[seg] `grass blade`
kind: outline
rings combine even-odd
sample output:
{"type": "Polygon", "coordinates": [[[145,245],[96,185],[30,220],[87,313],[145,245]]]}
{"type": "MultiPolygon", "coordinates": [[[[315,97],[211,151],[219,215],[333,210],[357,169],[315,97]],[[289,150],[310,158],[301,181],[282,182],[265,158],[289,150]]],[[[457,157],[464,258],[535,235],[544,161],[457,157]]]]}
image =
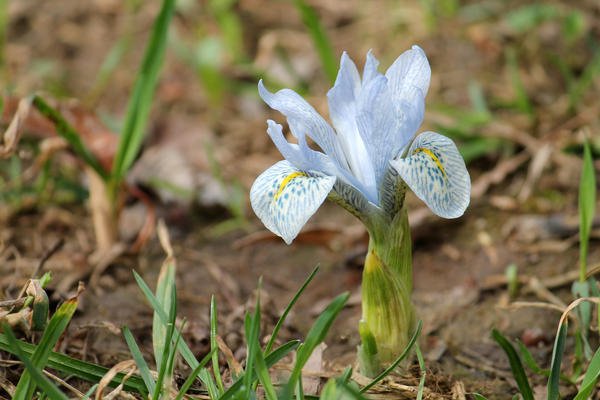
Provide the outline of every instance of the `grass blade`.
{"type": "Polygon", "coordinates": [[[597,380],[600,375],[600,347],[594,355],[589,365],[583,380],[579,391],[573,400],[584,400],[588,399],[592,392],[595,386],[597,380]]]}
{"type": "Polygon", "coordinates": [[[559,400],[559,379],[561,363],[566,339],[567,333],[567,323],[565,321],[560,328],[556,338],[552,356],[551,371],[548,381],[548,400],[559,400]]]}
{"type": "MultiPolygon", "coordinates": [[[[50,352],[47,364],[48,367],[90,382],[99,382],[106,374],[109,370],[108,368],[82,361],[60,353],[50,352]]],[[[8,339],[5,334],[0,334],[0,350],[6,351],[17,356],[17,352],[21,352],[27,356],[31,356],[35,351],[37,346],[17,339],[17,345],[10,345],[8,339]]],[[[124,384],[124,390],[143,394],[148,392],[142,379],[136,376],[131,376],[124,384]]],[[[110,387],[115,387],[122,383],[122,379],[126,375],[120,372],[109,384],[110,387]]]]}
{"type": "MultiPolygon", "coordinates": [[[[172,285],[175,281],[175,267],[173,255],[168,253],[167,257],[161,267],[157,281],[156,293],[156,297],[162,309],[165,313],[169,312],[172,304],[172,292],[174,289],[172,285]]],[[[163,324],[155,309],[153,316],[152,333],[152,340],[156,365],[162,365],[163,351],[167,336],[168,327],[163,324]]]]}
{"type": "Polygon", "coordinates": [[[134,162],[142,142],[160,70],[162,66],[166,50],[168,29],[174,12],[175,0],[164,0],[160,12],[155,21],[138,76],[129,101],[123,129],[117,152],[113,163],[112,174],[115,183],[119,182],[134,162]]]}
{"type": "Polygon", "coordinates": [[[596,195],[596,183],[594,167],[589,143],[586,138],[584,145],[584,153],[583,166],[580,183],[579,192],[580,237],[580,282],[584,282],[587,269],[587,258],[590,232],[594,215],[596,195]]]}
{"type": "MultiPolygon", "coordinates": [[[[175,283],[173,279],[170,283],[171,290],[169,292],[171,296],[170,303],[169,318],[169,322],[167,330],[166,338],[162,352],[162,360],[160,364],[156,385],[157,388],[154,393],[153,400],[158,400],[162,394],[170,393],[171,376],[170,371],[170,365],[174,360],[177,350],[172,347],[172,343],[174,335],[177,312],[177,304],[175,283]]],[[[179,330],[177,332],[177,341],[178,343],[181,336],[179,330]]]]}
{"type": "Polygon", "coordinates": [[[132,334],[128,328],[125,325],[123,328],[123,332],[128,346],[142,378],[150,395],[153,396],[156,388],[156,384],[154,380],[139,348],[132,334]]]}
{"type": "Polygon", "coordinates": [[[258,341],[260,330],[260,297],[262,282],[262,278],[260,278],[258,284],[258,290],[255,311],[253,316],[246,312],[244,320],[245,333],[247,344],[247,350],[246,369],[244,377],[244,384],[246,392],[246,398],[249,398],[252,387],[252,381],[253,373],[251,373],[254,363],[254,359],[257,353],[261,352],[260,345],[258,341]]]}
{"type": "Polygon", "coordinates": [[[332,85],[335,81],[338,67],[336,56],[325,31],[321,24],[318,16],[314,10],[303,0],[294,0],[294,3],[301,15],[304,25],[311,35],[312,39],[322,63],[323,68],[327,77],[332,85]]]}
{"type": "Polygon", "coordinates": [[[177,395],[174,400],[182,400],[185,394],[189,389],[195,380],[198,376],[203,367],[210,361],[213,355],[217,351],[214,349],[205,356],[199,364],[192,372],[181,387],[177,395]]]}
{"type": "Polygon", "coordinates": [[[319,270],[319,265],[317,265],[290,301],[283,313],[276,324],[272,334],[265,348],[264,353],[265,355],[269,354],[277,336],[279,331],[291,309],[295,304],[300,296],[319,270]]]}
{"type": "MultiPolygon", "coordinates": [[[[31,362],[34,367],[40,370],[44,369],[47,363],[51,351],[60,338],[66,328],[78,306],[78,297],[79,291],[75,297],[71,298],[62,304],[50,320],[38,345],[31,358],[31,362]]],[[[27,369],[21,377],[17,385],[17,391],[24,390],[27,394],[27,398],[32,398],[36,386],[31,381],[31,377],[27,369]]]]}
{"type": "MultiPolygon", "coordinates": [[[[265,362],[268,368],[270,368],[276,363],[292,351],[297,348],[300,342],[298,340],[294,340],[287,343],[283,345],[276,349],[267,356],[265,358],[265,362]]],[[[227,400],[233,397],[238,391],[241,388],[244,381],[241,375],[238,380],[226,390],[224,394],[218,400],[227,400]]],[[[252,371],[253,376],[252,381],[258,378],[257,377],[255,371],[252,371]]]]}
{"type": "MultiPolygon", "coordinates": [[[[543,369],[537,364],[532,355],[527,348],[522,342],[518,341],[519,350],[525,364],[530,369],[537,374],[546,376],[550,376],[550,369],[543,369]]],[[[561,374],[560,377],[563,381],[573,385],[576,383],[570,378],[563,374],[561,374]]]]}
{"type": "MultiPolygon", "coordinates": [[[[163,325],[168,327],[169,321],[168,317],[155,296],[147,285],[139,275],[133,270],[135,280],[151,305],[154,310],[158,315],[163,325]]],[[[183,340],[178,343],[177,349],[191,368],[195,369],[199,364],[191,350],[183,340]]],[[[199,376],[209,392],[211,398],[218,398],[218,392],[214,382],[210,374],[207,370],[201,370],[199,376]]],[[[177,334],[180,334],[178,330],[176,330],[177,334]]]]}
{"type": "Polygon", "coordinates": [[[56,129],[57,133],[67,141],[77,155],[99,175],[104,181],[108,180],[109,174],[100,164],[98,160],[85,146],[81,140],[80,136],[63,117],[58,111],[48,104],[40,97],[35,95],[32,100],[33,104],[43,116],[52,121],[56,129]]]}
{"type": "Polygon", "coordinates": [[[511,343],[495,329],[492,329],[492,337],[502,348],[507,355],[512,372],[524,400],[534,400],[533,393],[527,377],[520,359],[515,349],[511,343]]]}
{"type": "Polygon", "coordinates": [[[343,293],[335,298],[317,319],[307,335],[305,342],[300,347],[297,352],[296,361],[288,382],[285,387],[283,397],[285,399],[290,398],[293,391],[301,377],[302,369],[308,360],[315,348],[323,341],[333,322],[343,307],[349,297],[349,293],[343,293]]]}
{"type": "Polygon", "coordinates": [[[255,347],[260,351],[256,351],[254,358],[254,365],[257,376],[263,387],[265,394],[267,400],[277,400],[276,393],[272,382],[269,375],[268,368],[266,364],[262,353],[260,350],[260,344],[257,339],[255,342],[255,347]]]}
{"type": "Polygon", "coordinates": [[[487,398],[477,393],[473,393],[473,395],[475,399],[476,400],[488,400],[487,398]]]}
{"type": "Polygon", "coordinates": [[[360,393],[364,393],[384,378],[397,367],[402,360],[408,355],[411,349],[415,343],[421,331],[422,325],[422,320],[420,320],[414,333],[402,354],[384,371],[375,378],[367,385],[363,387],[360,391],[360,393]]]}
{"type": "Polygon", "coordinates": [[[215,378],[219,391],[220,395],[224,393],[224,389],[221,377],[219,363],[218,350],[218,346],[216,337],[218,333],[218,319],[216,305],[214,296],[215,295],[211,296],[210,313],[210,336],[211,350],[214,350],[212,358],[213,374],[215,378]]]}
{"type": "Polygon", "coordinates": [[[424,387],[426,376],[426,371],[423,358],[419,347],[418,344],[415,344],[415,348],[421,372],[421,376],[417,395],[416,400],[422,400],[423,397],[424,387]]]}
{"type": "MultiPolygon", "coordinates": [[[[3,322],[2,324],[2,328],[9,345],[14,349],[16,355],[24,364],[26,368],[26,372],[30,375],[32,379],[51,400],[68,400],[68,397],[61,392],[58,388],[45,377],[32,360],[31,360],[21,351],[16,338],[7,323],[3,322]]],[[[16,387],[14,399],[29,399],[33,396],[28,396],[26,388],[16,387]]]]}
{"type": "Polygon", "coordinates": [[[533,108],[528,95],[524,87],[519,74],[518,63],[516,52],[513,48],[509,48],[506,52],[507,67],[509,72],[511,83],[515,92],[514,106],[520,111],[533,116],[533,108]]]}

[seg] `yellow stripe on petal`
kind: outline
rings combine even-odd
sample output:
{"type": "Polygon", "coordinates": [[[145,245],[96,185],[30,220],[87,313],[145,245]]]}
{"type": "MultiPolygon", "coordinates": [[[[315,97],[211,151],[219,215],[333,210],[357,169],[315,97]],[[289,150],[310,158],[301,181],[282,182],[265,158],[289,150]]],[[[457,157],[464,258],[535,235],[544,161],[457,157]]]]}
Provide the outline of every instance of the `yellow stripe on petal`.
{"type": "Polygon", "coordinates": [[[431,150],[424,148],[416,148],[412,153],[413,155],[419,152],[422,152],[426,154],[432,158],[444,176],[445,179],[447,179],[447,176],[445,171],[441,163],[437,157],[431,150]]]}
{"type": "Polygon", "coordinates": [[[301,172],[295,172],[285,177],[287,178],[284,178],[280,185],[278,190],[274,197],[274,201],[278,199],[278,198],[281,194],[286,186],[290,183],[290,181],[299,176],[307,176],[305,173],[301,172]]]}

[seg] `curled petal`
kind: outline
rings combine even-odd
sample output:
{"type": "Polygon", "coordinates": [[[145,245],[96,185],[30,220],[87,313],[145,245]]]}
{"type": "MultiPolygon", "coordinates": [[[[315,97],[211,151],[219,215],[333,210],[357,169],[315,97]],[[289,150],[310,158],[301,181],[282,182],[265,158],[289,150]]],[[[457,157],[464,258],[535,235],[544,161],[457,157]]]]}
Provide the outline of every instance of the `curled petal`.
{"type": "Polygon", "coordinates": [[[282,89],[275,93],[269,92],[264,86],[261,79],[258,85],[259,93],[262,98],[269,106],[285,115],[288,123],[293,134],[298,138],[306,134],[315,141],[319,147],[342,168],[347,168],[346,160],[335,133],[326,120],[317,113],[315,109],[293,90],[287,89],[282,89]]]}
{"type": "Polygon", "coordinates": [[[336,177],[301,171],[293,166],[290,162],[283,160],[273,165],[259,176],[254,183],[250,191],[250,199],[253,210],[266,227],[274,233],[283,238],[286,243],[290,244],[310,217],[314,214],[327,197],[336,181],[336,177]]]}
{"type": "Polygon", "coordinates": [[[419,198],[424,201],[435,214],[445,218],[456,218],[461,216],[469,204],[471,183],[470,178],[463,159],[452,140],[442,135],[432,132],[425,132],[418,135],[410,147],[407,157],[391,161],[390,163],[404,181],[419,198]]]}
{"type": "Polygon", "coordinates": [[[282,126],[269,119],[267,122],[268,125],[267,132],[278,149],[285,159],[298,169],[308,171],[318,171],[328,175],[336,175],[338,170],[334,164],[324,153],[311,149],[306,142],[304,134],[299,137],[299,144],[289,143],[285,138],[283,134],[282,126]]]}

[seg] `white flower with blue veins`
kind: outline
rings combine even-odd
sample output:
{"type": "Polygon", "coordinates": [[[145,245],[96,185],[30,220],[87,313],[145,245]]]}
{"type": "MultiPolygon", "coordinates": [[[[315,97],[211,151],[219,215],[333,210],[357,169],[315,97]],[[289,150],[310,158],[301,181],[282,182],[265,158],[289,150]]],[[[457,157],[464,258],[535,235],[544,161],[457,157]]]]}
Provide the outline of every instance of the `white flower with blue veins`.
{"type": "Polygon", "coordinates": [[[335,84],[327,95],[331,121],[335,130],[300,95],[287,88],[271,94],[260,80],[258,86],[260,96],[269,106],[285,115],[291,131],[298,143],[290,143],[285,139],[281,125],[269,119],[267,132],[285,159],[275,164],[258,177],[251,188],[250,197],[254,211],[268,229],[280,236],[289,244],[327,197],[341,204],[367,224],[382,216],[392,217],[402,206],[407,185],[436,214],[445,218],[456,218],[462,215],[469,204],[471,183],[464,161],[451,139],[434,132],[424,132],[414,137],[424,118],[424,100],[429,87],[431,70],[424,52],[417,45],[397,58],[384,74],[377,73],[378,61],[369,51],[361,80],[354,62],[344,52],[335,84]],[[307,143],[306,136],[310,137],[323,151],[312,150],[307,143]]]}

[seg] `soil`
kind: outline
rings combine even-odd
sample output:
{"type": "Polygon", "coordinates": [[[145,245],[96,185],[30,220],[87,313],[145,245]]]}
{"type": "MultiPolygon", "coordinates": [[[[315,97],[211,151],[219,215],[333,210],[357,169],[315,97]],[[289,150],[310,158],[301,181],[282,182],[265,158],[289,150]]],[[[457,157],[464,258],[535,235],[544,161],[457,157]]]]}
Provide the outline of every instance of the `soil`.
{"type": "MultiPolygon", "coordinates": [[[[577,77],[597,54],[589,43],[600,35],[600,8],[592,1],[548,2],[560,10],[577,10],[585,19],[584,33],[570,42],[564,37],[562,19],[552,17],[523,32],[511,25],[509,16],[524,3],[495,1],[462,4],[454,11],[432,11],[419,2],[312,1],[338,54],[345,49],[361,68],[370,48],[385,67],[415,42],[426,51],[433,70],[423,130],[451,133],[461,149],[483,138],[490,148],[468,161],[473,187],[472,202],[464,216],[454,221],[435,217],[413,194],[408,196],[413,243],[413,298],[424,328],[420,340],[427,369],[426,398],[462,399],[476,391],[492,399],[507,399],[518,392],[505,355],[489,333],[495,327],[509,339],[525,341],[540,366],[548,369],[560,313],[551,309],[527,306],[522,302],[569,303],[579,263],[578,230],[578,193],[583,135],[588,133],[599,159],[598,75],[573,111],[570,107],[565,81],[552,57],[561,56],[577,77]],[[471,127],[465,122],[472,107],[468,93],[477,81],[493,117],[484,124],[471,127]],[[517,108],[513,71],[519,76],[533,111],[529,114],[517,108]],[[514,296],[508,294],[505,269],[516,264],[522,285],[514,296]],[[511,51],[517,55],[516,73],[509,64],[511,51]]],[[[246,59],[275,85],[302,88],[308,100],[326,117],[327,78],[293,3],[258,0],[240,0],[232,7],[242,31],[240,55],[231,51],[209,3],[181,1],[173,22],[171,42],[154,105],[144,149],[127,182],[149,192],[156,215],[166,221],[176,255],[179,316],[188,320],[183,337],[199,358],[209,352],[209,302],[214,294],[219,309],[219,333],[238,360],[244,360],[243,315],[255,303],[258,281],[262,276],[263,334],[270,331],[292,296],[316,265],[321,268],[292,311],[280,334],[280,342],[303,337],[318,315],[337,294],[348,291],[351,297],[327,336],[323,364],[314,371],[324,381],[348,365],[356,366],[361,273],[368,237],[360,222],[336,205],[325,203],[290,247],[267,232],[250,209],[247,193],[255,177],[281,157],[265,132],[267,119],[284,120],[265,106],[256,94],[257,76],[239,59],[246,59]],[[214,95],[202,82],[200,61],[217,66],[227,89],[214,95]],[[221,40],[221,57],[192,61],[181,55],[199,50],[208,40],[221,40]],[[192,196],[177,196],[148,184],[153,175],[182,185],[192,196]]],[[[95,260],[95,237],[78,162],[67,150],[52,155],[53,192],[47,196],[26,189],[0,203],[0,300],[14,299],[47,253],[59,240],[65,243],[47,259],[40,272],[51,271],[52,280],[47,289],[53,308],[76,292],[79,280],[88,286],[59,350],[71,356],[110,367],[131,357],[120,327],[129,327],[150,360],[152,313],[130,272],[135,269],[153,288],[165,255],[154,234],[137,253],[121,252],[103,265],[95,260]]],[[[40,90],[63,105],[73,98],[112,131],[125,112],[128,96],[159,2],[121,2],[112,0],[43,2],[24,0],[8,3],[2,74],[4,91],[15,99],[40,90]],[[96,81],[99,69],[111,47],[127,35],[132,42],[106,83],[96,81]]],[[[416,362],[402,375],[394,375],[370,395],[374,398],[414,398],[420,374],[416,362]]],[[[143,204],[129,197],[122,212],[122,242],[128,250],[146,216],[143,204]]],[[[18,151],[24,169],[33,164],[41,143],[53,134],[30,126],[18,151]]],[[[596,223],[590,244],[589,266],[600,263],[600,233],[596,223]]],[[[574,336],[569,335],[563,369],[568,373],[573,365],[574,336]]],[[[544,397],[546,377],[529,373],[537,396],[544,397]]],[[[15,383],[20,367],[0,367],[1,376],[15,383]]],[[[9,179],[10,161],[1,161],[3,183],[9,179]]],[[[563,386],[560,391],[567,399],[575,393],[574,386],[563,386]]],[[[69,383],[85,391],[87,384],[73,379],[69,383]]],[[[35,341],[37,336],[23,331],[20,336],[35,341]]],[[[189,372],[181,365],[177,372],[181,378],[189,372]]],[[[22,184],[34,188],[35,177],[22,184]]]]}

